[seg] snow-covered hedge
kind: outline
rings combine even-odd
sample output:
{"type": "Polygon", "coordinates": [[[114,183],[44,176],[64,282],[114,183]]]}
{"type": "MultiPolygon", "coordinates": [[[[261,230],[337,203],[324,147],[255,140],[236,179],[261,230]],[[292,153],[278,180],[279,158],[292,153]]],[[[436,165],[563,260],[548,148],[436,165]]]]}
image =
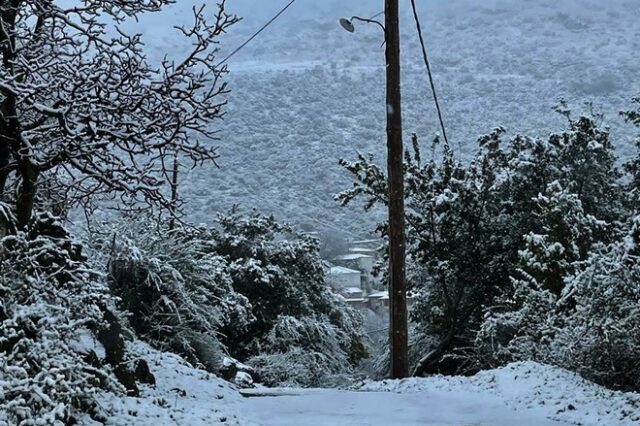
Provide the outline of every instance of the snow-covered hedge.
{"type": "Polygon", "coordinates": [[[489,365],[498,365],[513,361],[534,360],[553,364],[575,371],[596,382],[616,388],[636,390],[640,388],[640,368],[637,361],[640,357],[640,260],[637,242],[631,236],[624,242],[595,250],[576,273],[566,279],[566,285],[561,296],[537,287],[521,285],[516,296],[520,298],[520,309],[495,314],[488,316],[477,339],[478,351],[486,356],[484,360],[489,365]]]}

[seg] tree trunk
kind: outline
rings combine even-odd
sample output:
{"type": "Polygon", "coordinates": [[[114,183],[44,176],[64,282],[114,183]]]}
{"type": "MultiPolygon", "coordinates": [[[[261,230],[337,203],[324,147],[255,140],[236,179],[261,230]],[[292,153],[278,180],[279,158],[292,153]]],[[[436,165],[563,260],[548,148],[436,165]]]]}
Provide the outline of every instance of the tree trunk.
{"type": "Polygon", "coordinates": [[[442,357],[447,349],[449,349],[454,340],[456,327],[455,322],[452,323],[446,335],[436,348],[419,360],[417,365],[413,373],[413,376],[420,377],[425,375],[425,373],[431,365],[442,357]]]}
{"type": "Polygon", "coordinates": [[[19,228],[24,229],[30,222],[34,207],[37,190],[37,182],[39,173],[35,166],[27,159],[22,159],[20,162],[18,171],[21,179],[21,184],[16,205],[16,213],[18,225],[19,228]]]}

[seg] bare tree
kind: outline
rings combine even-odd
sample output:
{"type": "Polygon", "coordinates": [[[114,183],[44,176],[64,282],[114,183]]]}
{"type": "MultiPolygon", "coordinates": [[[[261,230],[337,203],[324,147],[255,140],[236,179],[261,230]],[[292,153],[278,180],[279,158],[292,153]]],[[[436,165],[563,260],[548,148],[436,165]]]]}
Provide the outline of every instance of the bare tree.
{"type": "Polygon", "coordinates": [[[191,42],[190,49],[178,60],[165,57],[160,66],[152,67],[146,59],[140,34],[126,34],[121,28],[123,23],[144,13],[158,11],[175,0],[0,0],[0,52],[2,63],[0,70],[0,195],[5,197],[8,187],[16,186],[15,207],[20,227],[27,225],[33,212],[39,182],[44,178],[60,181],[70,203],[81,204],[98,194],[118,195],[120,199],[160,206],[175,214],[176,206],[164,187],[170,179],[174,154],[197,164],[215,161],[217,154],[213,148],[199,142],[198,138],[216,138],[210,121],[222,118],[226,85],[222,80],[227,68],[217,66],[218,39],[238,18],[225,13],[225,0],[221,1],[207,20],[205,6],[193,9],[193,26],[177,28],[191,42]]]}

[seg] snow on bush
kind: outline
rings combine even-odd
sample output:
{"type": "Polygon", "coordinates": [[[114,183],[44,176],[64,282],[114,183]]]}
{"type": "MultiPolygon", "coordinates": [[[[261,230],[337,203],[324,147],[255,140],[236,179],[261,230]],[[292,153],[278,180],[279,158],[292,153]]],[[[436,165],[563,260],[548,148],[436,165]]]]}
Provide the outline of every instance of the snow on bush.
{"type": "Polygon", "coordinates": [[[264,353],[251,358],[248,363],[260,372],[260,381],[267,385],[291,385],[302,384],[308,386],[320,386],[327,381],[330,376],[348,373],[350,364],[348,353],[344,348],[348,348],[350,343],[350,337],[342,330],[332,324],[326,317],[317,319],[310,317],[299,319],[287,316],[282,316],[267,335],[263,348],[264,353]]]}
{"type": "Polygon", "coordinates": [[[587,260],[578,263],[576,273],[565,278],[565,285],[560,295],[539,286],[534,280],[519,282],[513,299],[518,301],[519,309],[496,313],[487,317],[476,343],[480,353],[484,353],[490,360],[487,364],[524,360],[536,360],[553,364],[581,373],[584,377],[615,388],[636,390],[640,388],[640,370],[637,361],[640,357],[640,269],[640,259],[637,247],[637,232],[635,227],[633,232],[622,242],[594,249],[587,260]]]}
{"type": "Polygon", "coordinates": [[[638,242],[629,237],[627,241],[593,253],[580,271],[573,277],[569,279],[562,301],[570,301],[575,304],[574,310],[565,320],[552,345],[553,360],[556,364],[580,372],[586,377],[597,382],[618,388],[636,390],[640,389],[640,320],[640,252],[637,246],[638,242]]]}
{"type": "Polygon", "coordinates": [[[127,222],[129,229],[119,229],[113,242],[112,253],[108,261],[110,288],[120,299],[120,307],[130,314],[129,321],[138,336],[163,350],[175,351],[194,363],[216,372],[220,370],[222,359],[226,352],[219,340],[219,330],[225,326],[243,330],[252,319],[247,299],[233,290],[225,259],[207,250],[205,246],[208,242],[207,231],[198,229],[169,232],[165,227],[160,234],[151,220],[127,222]]]}
{"type": "Polygon", "coordinates": [[[92,342],[92,333],[104,329],[103,308],[109,305],[109,296],[97,273],[88,269],[80,247],[73,242],[55,219],[46,215],[38,218],[28,231],[5,235],[0,241],[0,414],[0,424],[35,425],[53,425],[72,424],[83,412],[99,419],[105,416],[95,399],[96,392],[105,389],[123,395],[125,388],[116,381],[92,347],[99,348],[98,344],[92,342]]]}
{"type": "MultiPolygon", "coordinates": [[[[116,231],[115,242],[109,262],[111,288],[121,299],[121,307],[130,313],[130,324],[141,337],[161,349],[176,351],[192,362],[203,366],[212,372],[220,372],[222,357],[229,355],[242,361],[252,360],[259,376],[270,384],[284,383],[317,384],[320,376],[347,372],[366,354],[360,336],[361,319],[358,314],[335,296],[324,282],[324,272],[317,241],[269,218],[258,214],[247,215],[232,213],[218,217],[218,226],[169,230],[150,221],[134,223],[116,231]],[[302,365],[314,365],[311,372],[300,372],[295,369],[278,366],[284,359],[302,365]]],[[[104,252],[114,239],[102,236],[104,252]]]]}
{"type": "Polygon", "coordinates": [[[273,218],[257,214],[245,215],[234,213],[219,218],[219,226],[216,230],[213,246],[215,251],[229,260],[234,289],[250,301],[255,319],[244,334],[232,329],[224,330],[225,340],[232,354],[240,359],[248,359],[269,384],[287,383],[308,386],[319,383],[320,377],[349,373],[355,364],[366,355],[361,335],[362,316],[332,293],[324,280],[324,271],[317,240],[276,222],[273,218]],[[293,363],[297,368],[286,367],[287,362],[293,363]]]}

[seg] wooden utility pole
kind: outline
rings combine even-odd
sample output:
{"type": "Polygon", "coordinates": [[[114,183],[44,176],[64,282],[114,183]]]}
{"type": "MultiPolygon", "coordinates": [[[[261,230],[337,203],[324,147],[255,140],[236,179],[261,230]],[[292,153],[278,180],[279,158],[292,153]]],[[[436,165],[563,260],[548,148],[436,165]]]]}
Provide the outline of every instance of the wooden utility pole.
{"type": "Polygon", "coordinates": [[[400,31],[399,26],[399,0],[385,0],[385,26],[386,48],[387,127],[389,210],[389,294],[391,358],[391,378],[397,379],[407,377],[408,373],[408,330],[405,269],[405,248],[406,242],[405,231],[402,120],[401,99],[400,31]]]}

